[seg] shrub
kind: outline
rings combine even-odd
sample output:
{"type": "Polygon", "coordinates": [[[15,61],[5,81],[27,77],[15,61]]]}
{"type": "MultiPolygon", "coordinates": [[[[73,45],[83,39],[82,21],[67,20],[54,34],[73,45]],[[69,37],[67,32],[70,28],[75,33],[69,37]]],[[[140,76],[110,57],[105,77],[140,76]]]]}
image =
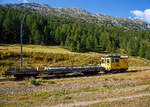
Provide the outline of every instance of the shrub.
{"type": "Polygon", "coordinates": [[[56,84],[55,81],[48,81],[48,84],[56,84]]]}
{"type": "Polygon", "coordinates": [[[30,84],[33,85],[40,85],[40,81],[39,81],[34,78],[33,77],[30,81],[30,84]]]}
{"type": "Polygon", "coordinates": [[[73,98],[70,96],[65,96],[64,98],[65,100],[69,100],[73,98]]]}
{"type": "Polygon", "coordinates": [[[110,79],[106,78],[103,80],[107,81],[110,79]]]}
{"type": "Polygon", "coordinates": [[[111,79],[115,80],[114,81],[120,80],[119,79],[115,77],[111,79]]]}
{"type": "Polygon", "coordinates": [[[108,89],[112,87],[108,85],[103,85],[103,88],[108,89]]]}

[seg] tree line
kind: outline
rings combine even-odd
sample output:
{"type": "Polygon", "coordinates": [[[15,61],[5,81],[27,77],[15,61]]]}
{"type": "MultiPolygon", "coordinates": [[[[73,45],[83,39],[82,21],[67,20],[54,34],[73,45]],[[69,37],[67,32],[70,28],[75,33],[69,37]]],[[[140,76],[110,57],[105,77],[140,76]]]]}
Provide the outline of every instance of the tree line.
{"type": "Polygon", "coordinates": [[[27,11],[22,12],[22,11],[10,8],[8,8],[0,6],[0,43],[20,43],[20,24],[24,14],[27,14],[25,20],[23,27],[23,43],[26,44],[30,44],[51,45],[59,45],[72,51],[77,52],[83,52],[90,51],[103,52],[105,51],[114,53],[118,49],[123,49],[129,54],[127,55],[138,56],[145,58],[150,59],[150,32],[148,31],[125,31],[124,29],[117,27],[99,26],[95,24],[88,23],[81,20],[67,17],[62,17],[51,15],[47,16],[45,15],[41,15],[37,13],[34,13],[27,11]]]}

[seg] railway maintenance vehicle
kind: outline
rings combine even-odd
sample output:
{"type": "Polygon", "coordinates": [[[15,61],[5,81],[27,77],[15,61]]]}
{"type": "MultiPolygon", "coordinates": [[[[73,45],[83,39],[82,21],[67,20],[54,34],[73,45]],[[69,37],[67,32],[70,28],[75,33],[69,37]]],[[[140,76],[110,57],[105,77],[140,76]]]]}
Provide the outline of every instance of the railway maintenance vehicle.
{"type": "Polygon", "coordinates": [[[42,74],[55,75],[55,76],[62,75],[66,75],[72,73],[79,73],[85,75],[95,75],[102,71],[105,73],[114,72],[125,72],[128,68],[128,56],[121,56],[118,54],[110,54],[112,55],[107,55],[101,58],[100,63],[101,61],[100,65],[90,65],[74,66],[59,66],[43,67],[36,67],[38,68],[30,67],[16,67],[10,68],[3,73],[3,76],[13,76],[17,78],[32,77],[36,77],[42,74]]]}

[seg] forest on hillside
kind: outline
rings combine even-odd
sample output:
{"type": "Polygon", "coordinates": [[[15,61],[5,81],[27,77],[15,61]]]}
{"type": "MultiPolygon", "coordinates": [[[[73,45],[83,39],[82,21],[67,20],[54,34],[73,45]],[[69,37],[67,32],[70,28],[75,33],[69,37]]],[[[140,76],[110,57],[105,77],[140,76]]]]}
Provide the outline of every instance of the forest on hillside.
{"type": "Polygon", "coordinates": [[[0,6],[0,43],[5,43],[9,44],[10,43],[20,43],[20,23],[25,13],[27,15],[26,16],[23,28],[23,43],[26,44],[52,45],[59,45],[72,51],[79,52],[83,52],[92,51],[101,52],[106,51],[114,53],[117,49],[123,49],[129,54],[127,55],[135,56],[139,56],[148,59],[150,59],[150,32],[148,31],[125,31],[124,29],[117,27],[98,26],[98,25],[85,22],[81,20],[73,19],[75,18],[64,17],[60,17],[52,15],[47,16],[27,11],[22,12],[22,11],[4,7],[0,6]]]}

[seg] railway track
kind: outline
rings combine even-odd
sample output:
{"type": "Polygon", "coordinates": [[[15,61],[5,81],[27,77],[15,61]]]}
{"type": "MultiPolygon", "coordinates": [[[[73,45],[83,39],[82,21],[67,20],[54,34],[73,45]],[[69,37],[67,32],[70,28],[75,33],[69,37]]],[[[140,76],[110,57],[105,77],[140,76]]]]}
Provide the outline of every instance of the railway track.
{"type": "MultiPolygon", "coordinates": [[[[48,79],[54,79],[67,78],[71,78],[76,77],[76,78],[80,77],[84,77],[95,76],[99,76],[106,75],[117,74],[118,72],[111,72],[107,73],[99,73],[95,75],[89,75],[91,74],[84,76],[86,75],[71,75],[57,76],[39,76],[35,78],[39,79],[37,78],[48,79]]],[[[15,78],[3,78],[5,79],[0,79],[0,82],[15,81],[20,81],[25,79],[19,79],[19,80],[15,78]]],[[[128,70],[130,71],[123,72],[119,72],[120,73],[130,73],[139,72],[142,70],[128,70]]],[[[27,76],[27,78],[28,78],[28,77],[27,76]]]]}
{"type": "Polygon", "coordinates": [[[0,82],[12,81],[16,81],[16,78],[3,78],[5,79],[0,79],[0,82]]]}

